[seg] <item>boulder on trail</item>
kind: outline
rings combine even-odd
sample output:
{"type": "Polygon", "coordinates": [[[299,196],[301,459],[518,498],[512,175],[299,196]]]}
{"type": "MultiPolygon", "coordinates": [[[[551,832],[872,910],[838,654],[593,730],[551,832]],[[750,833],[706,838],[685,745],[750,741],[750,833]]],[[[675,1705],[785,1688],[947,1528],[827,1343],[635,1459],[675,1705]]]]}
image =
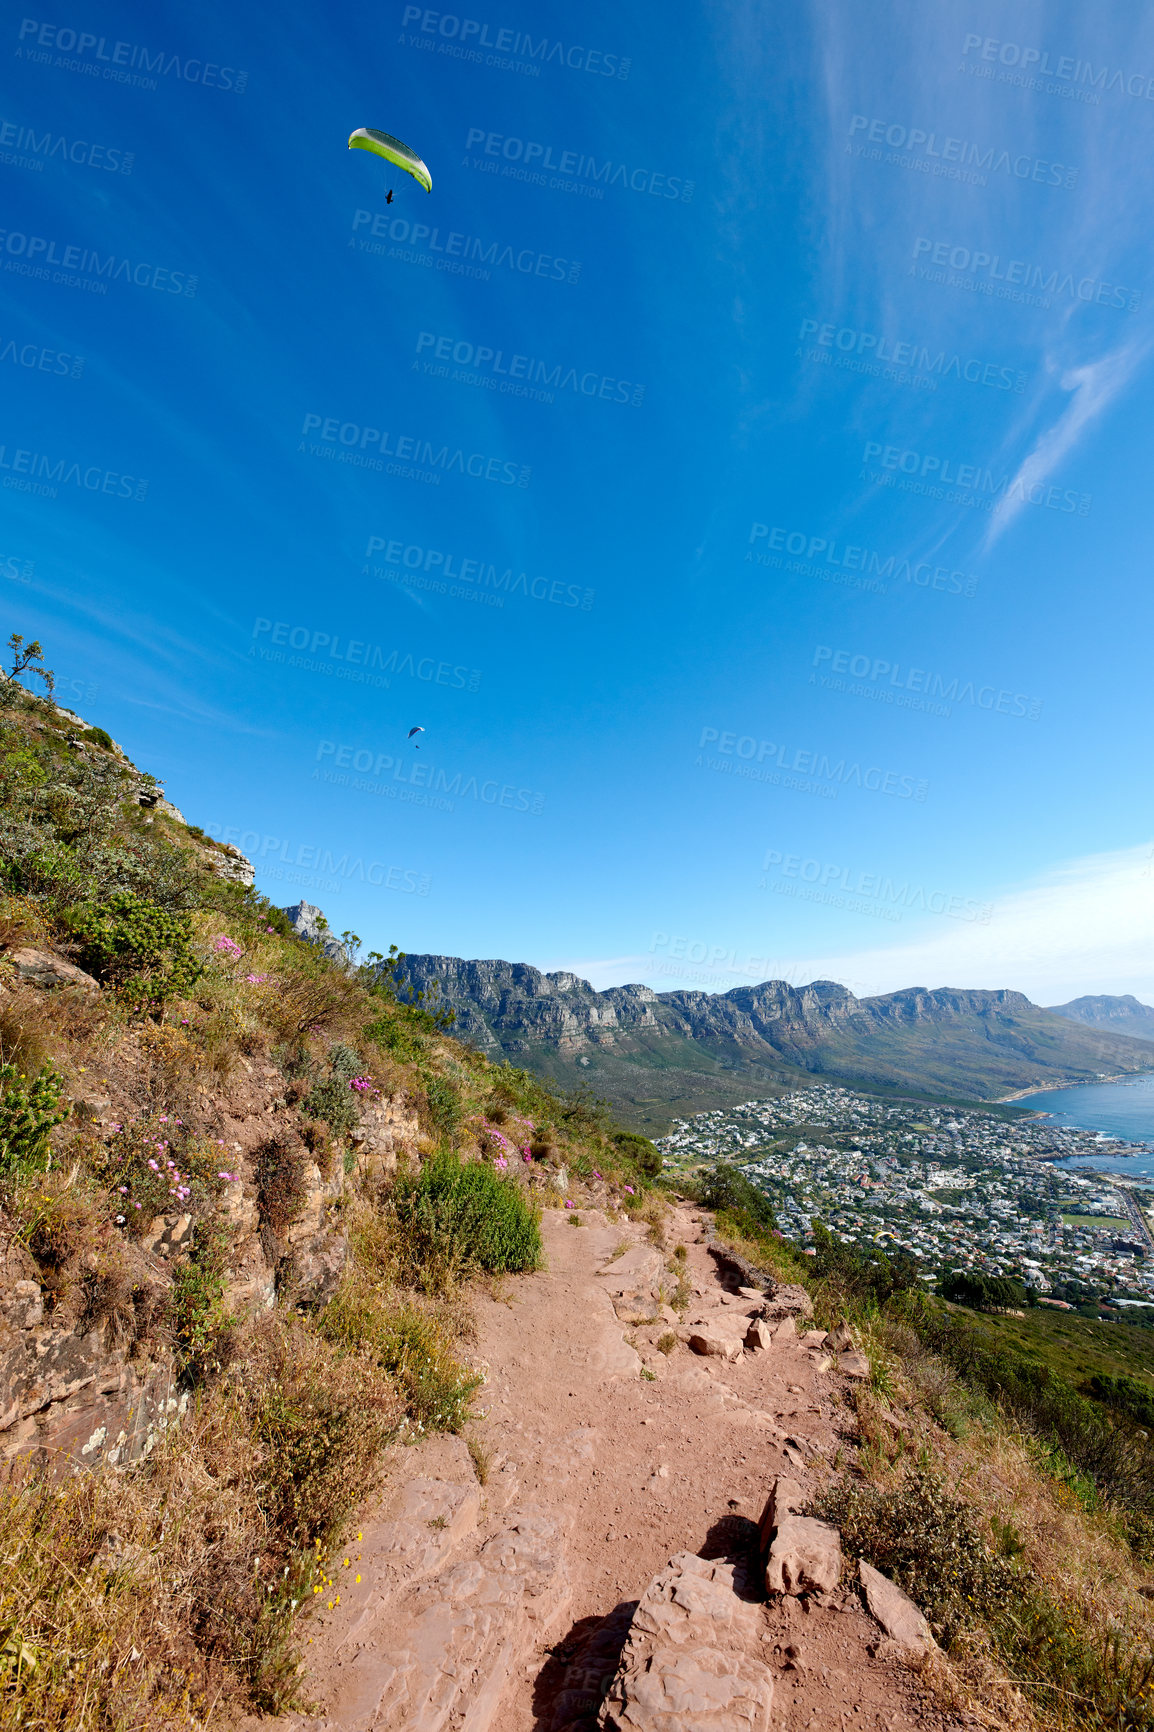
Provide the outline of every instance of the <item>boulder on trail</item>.
{"type": "Polygon", "coordinates": [[[833,1329],[825,1335],[824,1346],[835,1352],[842,1352],[852,1348],[855,1344],[853,1334],[847,1319],[843,1317],[838,1322],[833,1329]]]}
{"type": "Polygon", "coordinates": [[[795,1514],[803,1507],[806,1497],[799,1482],[789,1476],[777,1476],[774,1481],[759,1523],[762,1553],[767,1552],[773,1537],[774,1531],[786,1518],[795,1514]]]}
{"type": "Polygon", "coordinates": [[[779,1522],[770,1549],[766,1570],[766,1585],[769,1592],[793,1596],[835,1589],[840,1579],[842,1560],[839,1530],[813,1518],[790,1515],[779,1522]]]}
{"type": "Polygon", "coordinates": [[[837,1361],[838,1369],[851,1378],[860,1380],[868,1378],[870,1374],[870,1367],[868,1359],[862,1353],[855,1351],[846,1351],[839,1353],[837,1361]]]}
{"type": "Polygon", "coordinates": [[[747,1594],[742,1566],[681,1553],[653,1579],[637,1606],[617,1670],[596,1723],[601,1732],[754,1732],[769,1732],[773,1693],[772,1673],[755,1655],[761,1610],[747,1594]]]}
{"type": "Polygon", "coordinates": [[[774,1338],[774,1332],[772,1328],[764,1319],[758,1318],[751,1323],[746,1333],[745,1340],[745,1347],[751,1351],[768,1350],[774,1338]]]}
{"type": "Polygon", "coordinates": [[[689,1333],[688,1344],[692,1351],[703,1356],[714,1356],[735,1362],[742,1358],[743,1351],[742,1342],[734,1338],[724,1337],[711,1330],[695,1329],[689,1333]]]}
{"type": "Polygon", "coordinates": [[[860,1561],[858,1569],[867,1608],[890,1639],[909,1652],[925,1655],[936,1646],[925,1618],[909,1597],[891,1581],[864,1561],[860,1561]]]}

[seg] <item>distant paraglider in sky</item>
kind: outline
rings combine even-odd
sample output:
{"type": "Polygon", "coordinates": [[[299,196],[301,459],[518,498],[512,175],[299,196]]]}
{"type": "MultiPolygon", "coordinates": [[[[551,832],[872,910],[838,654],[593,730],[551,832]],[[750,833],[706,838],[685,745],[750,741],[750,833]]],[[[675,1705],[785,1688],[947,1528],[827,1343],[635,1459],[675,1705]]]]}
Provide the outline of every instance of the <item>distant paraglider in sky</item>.
{"type": "MultiPolygon", "coordinates": [[[[407,738],[411,740],[417,735],[426,731],[423,726],[415,726],[409,730],[407,738]]],[[[415,749],[419,749],[419,742],[418,742],[415,749]]]]}
{"type": "Polygon", "coordinates": [[[366,150],[383,158],[411,175],[430,194],[432,187],[431,174],[422,159],[400,140],[386,133],[373,128],[363,127],[355,130],[349,137],[348,146],[350,150],[357,149],[366,150]]]}

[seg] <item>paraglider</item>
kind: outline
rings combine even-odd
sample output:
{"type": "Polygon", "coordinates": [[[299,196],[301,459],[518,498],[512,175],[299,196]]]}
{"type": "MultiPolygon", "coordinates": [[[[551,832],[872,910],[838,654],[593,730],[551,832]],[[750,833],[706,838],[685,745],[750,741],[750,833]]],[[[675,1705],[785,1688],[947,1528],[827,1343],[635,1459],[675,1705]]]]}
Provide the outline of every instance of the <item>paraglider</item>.
{"type": "Polygon", "coordinates": [[[430,194],[432,187],[431,175],[424,162],[404,143],[391,135],[373,128],[363,127],[355,130],[349,137],[348,148],[366,150],[381,157],[410,174],[430,194]]]}
{"type": "Polygon", "coordinates": [[[394,194],[392,189],[390,189],[387,194],[386,199],[386,205],[393,203],[394,194]]]}
{"type": "MultiPolygon", "coordinates": [[[[411,740],[416,735],[425,731],[424,727],[420,726],[415,726],[409,730],[407,738],[411,740]]],[[[419,749],[419,742],[415,748],[415,749],[419,749]]]]}

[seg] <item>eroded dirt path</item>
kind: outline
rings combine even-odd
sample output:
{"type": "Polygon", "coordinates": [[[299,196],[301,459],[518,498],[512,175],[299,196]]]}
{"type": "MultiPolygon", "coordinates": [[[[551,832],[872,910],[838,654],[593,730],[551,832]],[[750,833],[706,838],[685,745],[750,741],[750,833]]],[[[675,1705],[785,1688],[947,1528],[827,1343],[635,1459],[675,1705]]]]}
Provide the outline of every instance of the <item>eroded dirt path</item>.
{"type": "MultiPolygon", "coordinates": [[[[623,1323],[662,1276],[665,1259],[648,1247],[639,1230],[585,1210],[574,1227],[563,1210],[545,1214],[546,1272],[508,1283],[507,1298],[478,1300],[475,1358],[487,1371],[479,1433],[491,1462],[482,1488],[463,1441],[444,1437],[399,1453],[385,1501],[363,1521],[361,1540],[336,1562],[331,1610],[326,1592],[307,1624],[310,1693],[320,1712],[269,1723],[297,1732],[590,1732],[638,1599],[674,1553],[685,1551],[721,1559],[749,1552],[770,1484],[783,1471],[814,1488],[828,1476],[838,1445],[840,1377],[811,1345],[785,1338],[734,1363],[697,1356],[681,1341],[668,1356],[655,1347],[670,1318],[639,1328],[623,1323]],[[625,1245],[634,1248],[620,1281],[601,1273],[625,1245]]],[[[853,1594],[842,1594],[821,1606],[788,1599],[758,1610],[758,1655],[776,1679],[772,1725],[793,1731],[854,1725],[891,1729],[941,1724],[934,1700],[900,1664],[871,1654],[880,1633],[853,1594]]],[[[668,1247],[683,1243],[694,1293],[685,1321],[740,1340],[759,1304],[743,1297],[710,1254],[695,1210],[680,1206],[665,1230],[668,1247]]]]}

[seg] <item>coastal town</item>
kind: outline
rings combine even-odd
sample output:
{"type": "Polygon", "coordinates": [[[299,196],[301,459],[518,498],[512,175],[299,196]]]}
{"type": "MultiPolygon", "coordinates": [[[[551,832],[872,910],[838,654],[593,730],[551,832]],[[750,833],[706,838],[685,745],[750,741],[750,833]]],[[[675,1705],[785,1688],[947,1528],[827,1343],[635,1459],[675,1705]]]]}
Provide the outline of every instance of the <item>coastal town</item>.
{"type": "Polygon", "coordinates": [[[1080,1164],[1106,1154],[1143,1152],[1138,1145],[1115,1143],[1094,1132],[1058,1125],[1043,1117],[1021,1117],[872,1096],[825,1084],[676,1121],[659,1145],[671,1176],[723,1161],[737,1165],[772,1202],[780,1232],[805,1247],[817,1221],[847,1243],[913,1257],[927,1285],[959,1268],[1015,1277],[1049,1302],[1074,1302],[1091,1293],[1120,1302],[1154,1303],[1154,1237],[1147,1214],[1154,1201],[1141,1179],[1122,1180],[1080,1164]]]}

